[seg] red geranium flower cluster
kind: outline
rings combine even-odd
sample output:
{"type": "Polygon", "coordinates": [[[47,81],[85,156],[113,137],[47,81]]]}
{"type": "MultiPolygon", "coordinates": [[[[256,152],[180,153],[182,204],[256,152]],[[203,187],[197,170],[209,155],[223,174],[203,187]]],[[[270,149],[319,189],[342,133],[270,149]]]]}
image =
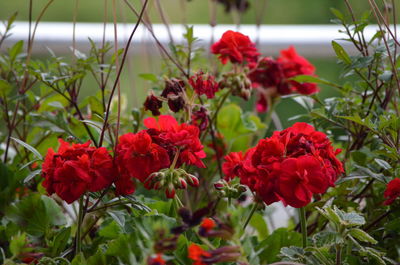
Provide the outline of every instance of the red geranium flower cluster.
{"type": "Polygon", "coordinates": [[[201,160],[206,156],[199,138],[199,130],[196,126],[183,123],[179,125],[173,116],[166,115],[161,115],[157,121],[155,118],[148,118],[144,120],[144,124],[149,129],[141,131],[136,134],[130,133],[121,136],[116,151],[116,163],[120,174],[118,178],[115,182],[117,190],[117,194],[127,195],[133,193],[135,189],[133,179],[137,179],[145,184],[146,179],[153,173],[161,169],[170,167],[177,154],[178,156],[175,167],[179,167],[184,163],[188,165],[194,165],[198,167],[206,167],[201,160]]]}
{"type": "Polygon", "coordinates": [[[83,194],[88,191],[94,192],[99,191],[111,185],[114,180],[115,174],[112,158],[106,148],[99,148],[91,147],[89,142],[82,144],[71,144],[59,138],[60,146],[56,154],[52,148],[49,148],[42,167],[42,175],[44,178],[43,185],[49,194],[55,193],[68,203],[71,203],[79,198],[83,194]]]}
{"type": "Polygon", "coordinates": [[[246,185],[262,199],[266,204],[270,204],[274,202],[281,201],[286,205],[298,208],[304,207],[311,202],[313,194],[322,194],[331,186],[333,186],[339,174],[343,172],[342,164],[336,157],[340,150],[335,150],[332,146],[330,141],[324,133],[315,130],[312,126],[305,123],[296,123],[291,127],[284,130],[275,132],[272,137],[260,140],[256,147],[249,149],[245,154],[239,153],[231,153],[225,157],[226,162],[223,165],[223,170],[228,180],[236,176],[240,178],[242,184],[246,185]]]}
{"type": "Polygon", "coordinates": [[[393,203],[394,202],[396,198],[400,197],[400,180],[399,178],[395,178],[388,183],[385,191],[384,192],[384,196],[386,199],[384,203],[385,205],[389,205],[393,203]]]}
{"type": "Polygon", "coordinates": [[[189,78],[189,82],[191,86],[192,86],[194,90],[199,96],[204,94],[210,99],[214,98],[215,94],[218,90],[219,86],[218,82],[215,81],[215,77],[211,75],[206,75],[204,72],[200,71],[199,72],[189,78]]]}
{"type": "Polygon", "coordinates": [[[249,37],[239,32],[229,30],[224,33],[219,41],[215,43],[211,46],[211,52],[214,54],[218,54],[220,61],[224,64],[228,63],[228,59],[231,63],[243,64],[241,63],[247,62],[248,64],[252,64],[256,63],[258,59],[259,53],[254,43],[250,39],[249,37]]]}
{"type": "Polygon", "coordinates": [[[252,82],[254,88],[256,88],[259,92],[259,98],[257,108],[258,112],[263,112],[267,110],[269,101],[275,97],[296,93],[304,95],[310,95],[318,92],[319,90],[315,83],[300,83],[289,79],[299,75],[315,75],[315,67],[307,60],[303,57],[297,54],[296,49],[292,46],[286,50],[282,50],[279,58],[275,59],[267,57],[261,59],[258,64],[253,66],[248,76],[252,82]]]}

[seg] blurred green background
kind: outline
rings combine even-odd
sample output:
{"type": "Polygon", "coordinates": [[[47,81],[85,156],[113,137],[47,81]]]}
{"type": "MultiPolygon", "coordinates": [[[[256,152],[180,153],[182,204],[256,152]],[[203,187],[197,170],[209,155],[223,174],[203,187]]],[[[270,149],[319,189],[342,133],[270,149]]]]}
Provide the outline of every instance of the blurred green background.
{"type": "MultiPolygon", "coordinates": [[[[266,0],[265,11],[261,7],[265,0],[250,0],[250,7],[241,19],[241,23],[250,24],[255,24],[258,18],[264,24],[329,24],[332,17],[330,7],[338,8],[348,15],[344,0],[266,0]]],[[[209,24],[211,11],[216,8],[216,18],[217,24],[229,24],[238,21],[237,16],[225,13],[222,5],[212,5],[209,0],[158,0],[163,10],[163,14],[169,23],[209,24]]],[[[152,56],[144,55],[137,58],[130,58],[130,62],[124,71],[122,82],[123,92],[127,97],[128,106],[140,106],[146,96],[149,84],[137,76],[141,73],[149,72],[160,74],[161,64],[159,58],[152,56]]],[[[104,10],[107,5],[108,21],[112,22],[112,0],[78,0],[77,22],[102,22],[104,18],[104,10]]],[[[55,0],[43,17],[43,21],[72,21],[77,0],[55,0]]],[[[339,82],[340,68],[334,58],[307,58],[316,66],[318,75],[326,79],[339,82]]],[[[4,20],[11,14],[18,10],[17,20],[28,20],[28,0],[0,0],[0,19],[4,20]]],[[[292,103],[291,99],[285,99],[278,108],[279,115],[283,117],[283,123],[287,125],[287,117],[293,116],[302,111],[300,106],[292,103]]],[[[133,22],[137,19],[126,7],[122,0],[115,0],[119,22],[133,22]]],[[[156,0],[150,0],[148,10],[152,23],[158,23],[162,22],[156,0]]],[[[356,14],[360,15],[368,9],[368,0],[350,0],[356,14]]],[[[48,0],[33,0],[33,13],[35,18],[48,0]]],[[[327,87],[322,87],[320,97],[327,97],[335,95],[335,91],[327,87]]],[[[129,0],[140,11],[141,0],[129,0]]],[[[89,79],[86,85],[90,87],[95,85],[94,81],[89,79]]],[[[87,94],[91,93],[89,88],[87,94]]]]}

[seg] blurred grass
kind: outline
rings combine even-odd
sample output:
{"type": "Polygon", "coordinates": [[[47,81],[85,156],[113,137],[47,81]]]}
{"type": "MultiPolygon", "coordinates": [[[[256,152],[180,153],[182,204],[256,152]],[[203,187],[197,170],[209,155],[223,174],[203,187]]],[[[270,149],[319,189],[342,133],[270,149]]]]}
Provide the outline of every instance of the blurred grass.
{"type": "MultiPolygon", "coordinates": [[[[332,0],[267,0],[265,13],[262,19],[262,23],[267,24],[329,24],[332,17],[329,8],[333,7],[346,12],[344,1],[332,0]]],[[[166,15],[171,23],[180,23],[185,20],[189,23],[209,23],[209,10],[210,8],[208,0],[192,0],[188,2],[187,0],[160,0],[162,6],[166,15]]],[[[82,22],[98,22],[103,21],[104,7],[104,0],[79,0],[78,20],[82,22]]],[[[75,2],[74,0],[55,0],[42,20],[46,21],[72,21],[75,2]]],[[[0,18],[4,19],[17,10],[19,13],[18,20],[28,20],[28,0],[1,0],[0,7],[0,18]]],[[[256,14],[263,0],[250,0],[250,7],[242,19],[242,23],[251,24],[255,24],[256,14]]],[[[135,17],[128,10],[122,0],[116,0],[117,6],[119,10],[119,21],[129,20],[135,20],[135,17]]],[[[224,9],[222,5],[217,5],[217,23],[233,23],[233,17],[224,13],[224,9]]],[[[351,3],[356,13],[361,13],[368,7],[367,0],[350,0],[351,3]]],[[[155,0],[149,1],[149,12],[153,22],[160,22],[160,17],[156,9],[155,0]]],[[[38,14],[40,10],[47,2],[47,0],[34,0],[34,14],[38,14]]],[[[107,0],[109,19],[111,20],[112,1],[107,0]]],[[[140,6],[140,0],[129,0],[138,10],[140,6]]]]}

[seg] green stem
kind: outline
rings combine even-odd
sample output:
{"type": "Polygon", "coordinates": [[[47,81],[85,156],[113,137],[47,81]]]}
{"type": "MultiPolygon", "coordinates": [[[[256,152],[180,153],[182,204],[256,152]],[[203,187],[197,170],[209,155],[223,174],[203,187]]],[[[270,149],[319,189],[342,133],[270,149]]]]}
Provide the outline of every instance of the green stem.
{"type": "Polygon", "coordinates": [[[337,244],[339,245],[336,245],[336,265],[341,265],[342,263],[341,264],[342,250],[341,245],[337,244]]]}
{"type": "Polygon", "coordinates": [[[299,214],[301,226],[302,237],[303,241],[303,248],[306,248],[307,246],[307,230],[306,215],[305,208],[303,207],[301,208],[299,208],[299,214]]]}
{"type": "Polygon", "coordinates": [[[256,210],[258,205],[258,203],[254,203],[250,213],[246,220],[246,221],[243,227],[243,230],[245,230],[250,221],[256,210]]]}
{"type": "Polygon", "coordinates": [[[76,235],[75,240],[77,241],[75,242],[76,248],[75,255],[78,255],[81,251],[81,229],[83,218],[83,196],[81,196],[79,200],[79,207],[78,220],[76,235]]]}

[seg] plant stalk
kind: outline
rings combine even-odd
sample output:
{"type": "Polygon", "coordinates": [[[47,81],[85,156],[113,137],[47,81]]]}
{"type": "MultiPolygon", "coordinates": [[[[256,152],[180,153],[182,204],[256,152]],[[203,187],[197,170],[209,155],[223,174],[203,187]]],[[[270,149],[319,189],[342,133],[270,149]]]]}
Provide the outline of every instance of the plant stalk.
{"type": "Polygon", "coordinates": [[[307,246],[307,227],[306,216],[306,212],[304,207],[300,208],[299,209],[299,215],[301,226],[302,240],[303,248],[306,248],[307,246]]]}

